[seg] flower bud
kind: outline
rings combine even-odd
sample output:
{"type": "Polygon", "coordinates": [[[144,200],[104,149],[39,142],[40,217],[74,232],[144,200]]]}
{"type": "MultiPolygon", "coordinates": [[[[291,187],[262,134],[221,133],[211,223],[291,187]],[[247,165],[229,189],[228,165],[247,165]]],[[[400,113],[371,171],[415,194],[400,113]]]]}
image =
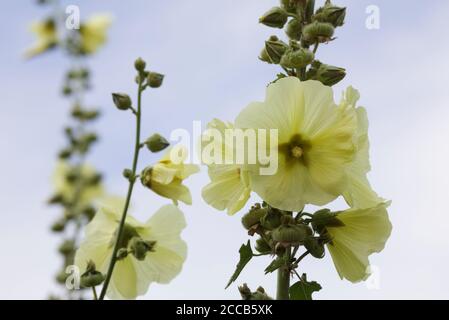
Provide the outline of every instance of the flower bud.
{"type": "Polygon", "coordinates": [[[267,213],[267,208],[261,208],[260,206],[256,205],[250,209],[250,211],[243,216],[241,221],[245,229],[249,230],[253,227],[260,223],[261,218],[267,213]]]}
{"type": "Polygon", "coordinates": [[[136,70],[140,72],[143,72],[144,71],[146,66],[146,62],[141,58],[140,57],[136,59],[134,65],[136,70]]]}
{"type": "Polygon", "coordinates": [[[285,10],[290,13],[296,13],[297,11],[297,7],[299,0],[281,0],[281,7],[285,10]]]}
{"type": "Polygon", "coordinates": [[[162,85],[164,77],[164,75],[154,72],[149,72],[148,74],[147,81],[148,85],[152,88],[158,88],[162,85]]]}
{"type": "Polygon", "coordinates": [[[117,260],[121,260],[125,259],[128,255],[129,252],[128,249],[124,248],[120,248],[117,253],[117,260]]]}
{"type": "Polygon", "coordinates": [[[313,237],[309,237],[304,241],[304,245],[305,247],[310,253],[313,257],[320,259],[324,257],[325,251],[323,243],[318,239],[313,237]]]}
{"type": "Polygon", "coordinates": [[[285,246],[290,245],[298,244],[304,242],[304,240],[312,234],[312,230],[308,226],[304,225],[282,225],[276,229],[272,232],[272,236],[273,240],[280,243],[285,246]]]}
{"type": "Polygon", "coordinates": [[[59,219],[52,224],[51,229],[54,232],[60,232],[64,231],[66,223],[66,220],[64,219],[59,219]]]}
{"type": "Polygon", "coordinates": [[[314,54],[310,50],[303,48],[298,49],[300,50],[295,50],[291,48],[289,48],[282,57],[280,62],[281,66],[282,66],[286,68],[301,68],[305,67],[310,64],[313,60],[314,58],[314,54]]]}
{"type": "Polygon", "coordinates": [[[62,194],[56,193],[58,194],[54,194],[51,198],[48,199],[47,203],[50,204],[59,204],[63,202],[64,200],[64,198],[62,194]]]}
{"type": "Polygon", "coordinates": [[[272,248],[271,247],[263,238],[260,238],[256,240],[255,248],[259,253],[263,254],[267,254],[272,252],[272,248]]]}
{"type": "Polygon", "coordinates": [[[265,46],[267,54],[270,59],[271,63],[278,64],[280,61],[282,56],[288,48],[288,45],[274,36],[273,35],[270,39],[265,42],[265,46]]]}
{"type": "Polygon", "coordinates": [[[129,180],[131,180],[132,176],[133,178],[133,173],[131,169],[124,169],[122,174],[123,176],[124,177],[129,180]]]}
{"type": "Polygon", "coordinates": [[[321,233],[326,226],[339,227],[344,226],[343,222],[337,218],[337,214],[334,212],[332,212],[328,209],[320,209],[322,210],[317,211],[313,214],[312,221],[311,223],[314,230],[320,233],[321,233]]]}
{"type": "Polygon", "coordinates": [[[58,157],[63,160],[67,159],[71,156],[73,151],[70,149],[64,149],[59,152],[58,157]]]}
{"type": "Polygon", "coordinates": [[[274,7],[267,12],[261,17],[259,18],[259,22],[267,26],[275,28],[283,28],[288,19],[288,15],[286,11],[283,9],[279,7],[274,7]]]}
{"type": "Polygon", "coordinates": [[[259,54],[259,59],[264,62],[266,62],[270,64],[272,63],[272,62],[267,52],[266,47],[264,47],[261,51],[260,56],[259,54]]]}
{"type": "Polygon", "coordinates": [[[82,288],[94,287],[99,285],[104,281],[104,277],[102,273],[96,270],[96,268],[95,263],[91,260],[89,260],[87,265],[86,270],[81,276],[80,280],[80,284],[82,288]]]}
{"type": "Polygon", "coordinates": [[[344,7],[339,7],[332,5],[329,0],[323,7],[322,7],[318,9],[313,17],[313,21],[326,22],[331,24],[335,27],[339,27],[343,25],[344,23],[345,18],[346,14],[346,8],[344,7]]]}
{"type": "Polygon", "coordinates": [[[316,21],[304,27],[302,33],[305,41],[312,43],[322,43],[327,42],[331,40],[335,30],[333,25],[329,23],[316,21]]]}
{"type": "Polygon", "coordinates": [[[155,133],[157,134],[154,134],[150,137],[144,142],[148,149],[152,152],[158,152],[163,150],[169,146],[170,144],[164,137],[159,134],[155,133]]]}
{"type": "Polygon", "coordinates": [[[278,210],[277,209],[269,208],[268,212],[262,217],[260,221],[262,226],[266,229],[269,230],[273,230],[280,226],[281,224],[282,213],[278,210]]]}
{"type": "Polygon", "coordinates": [[[68,255],[74,252],[75,250],[75,245],[73,240],[65,240],[60,246],[58,249],[59,252],[64,255],[68,255]]]}
{"type": "Polygon", "coordinates": [[[133,237],[130,242],[129,246],[131,252],[137,260],[142,261],[145,259],[147,253],[149,252],[153,252],[156,244],[156,241],[146,241],[142,239],[139,237],[133,237]]]}
{"type": "Polygon", "coordinates": [[[290,39],[299,41],[301,37],[302,33],[302,25],[300,21],[298,19],[294,18],[295,19],[291,19],[287,25],[285,32],[290,39]]]}
{"type": "Polygon", "coordinates": [[[114,105],[120,110],[126,110],[130,108],[131,108],[132,104],[131,98],[126,94],[122,93],[114,93],[112,94],[114,105]]]}
{"type": "Polygon", "coordinates": [[[142,185],[146,187],[151,189],[152,171],[152,167],[145,167],[147,168],[143,169],[140,175],[140,178],[142,185]]]}
{"type": "Polygon", "coordinates": [[[344,68],[323,64],[317,61],[312,64],[312,67],[308,70],[307,75],[307,80],[317,80],[328,86],[332,86],[336,84],[342,80],[346,75],[346,71],[344,68]]]}
{"type": "Polygon", "coordinates": [[[63,270],[59,272],[56,276],[56,281],[61,284],[64,284],[66,281],[69,275],[63,270]]]}

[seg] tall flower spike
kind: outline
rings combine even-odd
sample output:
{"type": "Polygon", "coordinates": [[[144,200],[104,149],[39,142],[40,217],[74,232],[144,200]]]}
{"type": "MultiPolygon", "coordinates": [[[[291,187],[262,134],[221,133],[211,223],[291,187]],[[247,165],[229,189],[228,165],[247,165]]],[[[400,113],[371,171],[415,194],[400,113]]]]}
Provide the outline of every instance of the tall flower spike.
{"type": "Polygon", "coordinates": [[[386,208],[389,206],[390,202],[384,202],[370,208],[364,209],[350,209],[337,214],[337,219],[343,223],[343,226],[327,226],[326,230],[331,242],[326,245],[331,255],[340,278],[345,278],[352,282],[359,282],[367,279],[370,274],[368,269],[369,265],[368,257],[373,253],[382,251],[391,233],[392,227],[386,208]]]}
{"type": "Polygon", "coordinates": [[[340,112],[333,100],[332,89],[316,81],[310,81],[300,82],[296,77],[286,77],[268,86],[265,103],[252,103],[241,112],[236,120],[236,127],[240,128],[263,129],[278,129],[278,143],[271,143],[265,154],[278,153],[278,168],[276,173],[272,175],[260,175],[261,164],[251,164],[245,165],[249,172],[251,187],[260,197],[273,207],[283,210],[294,211],[301,211],[306,204],[325,205],[340,195],[345,189],[345,168],[353,160],[355,152],[354,139],[357,125],[355,112],[350,109],[340,112]]]}
{"type": "Polygon", "coordinates": [[[141,174],[141,183],[159,195],[166,198],[172,199],[177,204],[178,200],[190,205],[192,202],[190,191],[187,187],[182,184],[184,179],[188,178],[189,176],[198,172],[200,168],[196,165],[190,164],[184,164],[187,157],[187,151],[186,147],[176,146],[169,149],[162,158],[154,165],[143,170],[141,174]]]}
{"type": "MultiPolygon", "coordinates": [[[[111,282],[106,295],[112,299],[133,299],[146,293],[150,284],[154,282],[164,284],[168,283],[180,273],[187,254],[187,247],[185,242],[179,236],[186,225],[183,214],[175,205],[164,205],[145,223],[141,223],[130,216],[127,217],[124,231],[122,235],[121,248],[127,249],[130,253],[116,263],[111,282]],[[141,248],[137,258],[132,251],[136,250],[137,244],[148,244],[148,250],[143,253],[141,248]]],[[[80,268],[80,272],[84,273],[90,260],[96,265],[98,271],[105,274],[113,251],[120,213],[115,210],[102,208],[97,213],[92,221],[87,225],[85,238],[81,244],[75,256],[75,264],[80,268]]]]}
{"type": "Polygon", "coordinates": [[[206,130],[205,135],[209,132],[213,138],[220,138],[216,136],[218,135],[222,138],[217,141],[210,142],[216,145],[209,145],[204,147],[210,147],[214,153],[219,153],[209,156],[217,159],[208,159],[208,172],[211,182],[202,189],[202,198],[211,206],[219,210],[227,210],[228,215],[233,215],[243,207],[249,199],[251,191],[249,183],[248,173],[243,169],[242,165],[234,164],[224,164],[226,153],[234,154],[235,149],[225,144],[225,130],[231,130],[235,127],[232,124],[223,122],[217,119],[215,119],[208,124],[208,130],[206,130]],[[214,134],[209,131],[214,129],[214,134]]]}

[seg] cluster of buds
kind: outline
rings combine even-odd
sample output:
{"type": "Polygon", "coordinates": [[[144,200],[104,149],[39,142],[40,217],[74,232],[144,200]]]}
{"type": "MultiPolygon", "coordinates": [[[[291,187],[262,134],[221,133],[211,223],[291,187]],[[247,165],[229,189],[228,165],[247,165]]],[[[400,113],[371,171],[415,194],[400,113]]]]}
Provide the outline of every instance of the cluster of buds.
{"type": "Polygon", "coordinates": [[[289,76],[296,76],[303,80],[317,80],[326,85],[331,86],[343,79],[346,74],[344,69],[324,64],[321,64],[321,68],[318,73],[312,65],[316,62],[315,54],[319,44],[323,43],[327,43],[335,39],[334,37],[335,29],[343,25],[346,13],[346,8],[336,6],[329,0],[321,7],[315,11],[315,0],[280,0],[280,6],[272,8],[259,19],[259,22],[269,27],[283,29],[290,40],[287,43],[281,40],[276,36],[271,36],[265,43],[265,45],[260,54],[259,59],[270,64],[279,64],[289,76]],[[315,46],[313,50],[310,50],[311,46],[315,46]],[[307,68],[313,69],[309,73],[307,68]]]}
{"type": "MultiPolygon", "coordinates": [[[[331,242],[326,230],[327,226],[339,227],[343,225],[340,220],[336,218],[336,214],[327,209],[320,210],[312,214],[300,212],[295,215],[291,212],[284,211],[276,209],[264,203],[261,204],[257,203],[242,217],[242,225],[247,230],[249,235],[253,236],[257,234],[260,237],[256,240],[255,249],[262,255],[273,255],[282,256],[286,251],[290,252],[290,248],[297,248],[304,247],[307,253],[316,258],[320,259],[324,257],[325,253],[324,244],[331,242]]],[[[296,268],[293,262],[295,261],[294,257],[290,257],[292,264],[288,267],[292,269],[296,268]]]]}

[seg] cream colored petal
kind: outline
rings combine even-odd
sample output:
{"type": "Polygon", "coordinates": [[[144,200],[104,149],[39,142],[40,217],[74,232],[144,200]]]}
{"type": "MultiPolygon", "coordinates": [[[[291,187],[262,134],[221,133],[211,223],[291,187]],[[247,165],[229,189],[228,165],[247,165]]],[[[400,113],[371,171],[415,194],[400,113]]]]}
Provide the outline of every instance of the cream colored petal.
{"type": "MultiPolygon", "coordinates": [[[[360,208],[369,208],[383,201],[371,187],[366,175],[370,171],[369,154],[368,125],[368,120],[366,110],[361,107],[356,108],[357,118],[357,149],[355,157],[346,170],[347,174],[347,186],[343,194],[346,201],[351,207],[360,208]]],[[[357,101],[354,97],[353,100],[357,101]]]]}
{"type": "Polygon", "coordinates": [[[199,172],[200,170],[198,165],[190,164],[184,164],[183,166],[182,164],[181,170],[179,170],[176,176],[178,178],[182,180],[183,180],[194,174],[199,172]]]}
{"type": "Polygon", "coordinates": [[[151,190],[163,197],[165,197],[177,201],[181,201],[185,203],[190,205],[192,202],[191,195],[189,190],[186,186],[182,185],[182,181],[178,179],[174,179],[171,183],[167,184],[161,184],[154,181],[151,186],[151,190]]]}
{"type": "Polygon", "coordinates": [[[318,205],[326,204],[336,198],[336,196],[328,193],[320,188],[312,179],[309,172],[305,166],[301,163],[287,164],[284,155],[280,154],[277,173],[273,175],[260,175],[254,172],[250,172],[251,187],[261,198],[272,206],[282,210],[294,211],[298,211],[302,210],[305,204],[310,203],[318,205]]]}
{"type": "Polygon", "coordinates": [[[155,282],[163,284],[167,284],[181,272],[185,257],[180,256],[177,252],[168,249],[162,246],[155,245],[155,252],[149,252],[143,262],[134,260],[135,269],[139,280],[139,291],[143,291],[145,286],[148,286],[150,282],[155,282]]]}
{"type": "Polygon", "coordinates": [[[242,110],[236,119],[235,127],[245,129],[249,128],[256,129],[277,129],[279,143],[288,142],[292,135],[297,134],[303,126],[304,118],[304,85],[295,77],[286,77],[268,86],[267,90],[266,101],[263,103],[252,103],[242,110]]]}
{"type": "Polygon", "coordinates": [[[136,272],[135,266],[133,262],[134,258],[133,257],[129,257],[122,260],[117,261],[115,265],[111,280],[111,284],[108,288],[107,295],[110,299],[118,299],[122,300],[127,299],[127,300],[134,299],[138,296],[138,278],[136,272]]]}
{"type": "Polygon", "coordinates": [[[186,258],[187,250],[185,243],[181,238],[180,235],[182,231],[186,226],[184,215],[178,207],[174,205],[165,205],[158,210],[145,224],[145,232],[140,234],[147,240],[153,240],[158,242],[162,246],[175,252],[180,256],[186,258]]]}
{"type": "MultiPolygon", "coordinates": [[[[333,114],[327,114],[325,119],[322,120],[320,129],[314,129],[314,135],[309,136],[311,147],[306,156],[308,168],[313,179],[324,190],[337,196],[343,192],[346,186],[345,175],[346,168],[353,160],[355,156],[355,146],[354,142],[357,126],[356,112],[351,108],[343,112],[338,112],[336,108],[332,106],[333,114]]],[[[319,122],[319,117],[314,119],[319,122]]]]}
{"type": "Polygon", "coordinates": [[[91,260],[96,264],[97,269],[103,272],[106,272],[112,252],[112,245],[114,237],[114,233],[118,225],[117,222],[117,216],[108,210],[100,209],[96,214],[92,221],[85,227],[85,236],[76,253],[75,259],[75,263],[80,269],[82,274],[84,272],[88,261],[91,260]]]}
{"type": "Polygon", "coordinates": [[[376,206],[368,209],[349,209],[338,214],[338,218],[346,225],[342,227],[328,227],[327,230],[333,240],[332,243],[327,245],[337,270],[341,278],[345,278],[352,282],[356,282],[367,279],[367,270],[369,263],[368,256],[373,253],[382,251],[391,233],[392,227],[386,208],[390,203],[381,203],[376,206]]]}
{"type": "Polygon", "coordinates": [[[174,180],[178,173],[179,169],[175,168],[172,168],[165,164],[161,163],[156,163],[153,167],[151,171],[151,180],[157,182],[161,184],[168,184],[172,182],[174,180]]]}
{"type": "Polygon", "coordinates": [[[240,166],[234,165],[211,165],[209,168],[209,175],[212,181],[202,189],[202,193],[203,199],[211,206],[219,210],[228,210],[228,214],[232,215],[241,209],[245,205],[249,198],[251,190],[244,180],[241,176],[241,170],[240,166]]]}

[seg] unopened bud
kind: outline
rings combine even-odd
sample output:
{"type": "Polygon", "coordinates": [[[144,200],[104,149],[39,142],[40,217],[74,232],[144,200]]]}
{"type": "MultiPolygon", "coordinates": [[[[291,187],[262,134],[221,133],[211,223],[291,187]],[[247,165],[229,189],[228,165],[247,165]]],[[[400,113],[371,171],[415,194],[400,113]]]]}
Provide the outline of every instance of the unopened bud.
{"type": "Polygon", "coordinates": [[[280,61],[282,56],[288,48],[288,45],[276,37],[270,37],[270,39],[265,42],[265,46],[267,54],[271,62],[271,63],[278,64],[280,61]]]}
{"type": "Polygon", "coordinates": [[[291,19],[287,25],[285,32],[290,39],[299,41],[302,35],[302,25],[300,21],[298,19],[294,18],[295,19],[291,19]]]}
{"type": "Polygon", "coordinates": [[[52,224],[51,229],[54,232],[60,232],[64,231],[65,227],[66,221],[65,219],[61,219],[56,221],[52,224]]]}
{"type": "Polygon", "coordinates": [[[274,7],[267,12],[261,17],[260,16],[259,22],[267,26],[275,28],[283,28],[288,19],[288,15],[286,11],[282,8],[278,7],[274,7]]]}
{"type": "Polygon", "coordinates": [[[324,6],[318,9],[313,17],[314,22],[315,21],[331,23],[334,27],[339,27],[343,25],[344,23],[345,18],[346,14],[346,8],[344,7],[339,7],[335,6],[328,1],[324,6]]]}
{"type": "Polygon", "coordinates": [[[104,277],[102,273],[96,270],[96,268],[95,264],[91,259],[87,264],[86,270],[81,276],[80,282],[81,286],[85,288],[98,286],[99,285],[104,281],[104,277]]]}
{"type": "Polygon", "coordinates": [[[75,250],[75,245],[73,240],[65,240],[60,246],[58,249],[59,252],[64,255],[68,255],[74,252],[75,250]]]}
{"type": "Polygon", "coordinates": [[[273,240],[280,243],[285,246],[298,244],[304,242],[304,240],[312,234],[312,230],[305,225],[283,225],[273,231],[272,234],[273,240]]]}
{"type": "Polygon", "coordinates": [[[288,68],[301,68],[305,67],[310,64],[313,60],[314,58],[314,54],[310,50],[303,48],[296,50],[289,48],[282,57],[280,63],[283,67],[288,68]]]}
{"type": "Polygon", "coordinates": [[[128,249],[124,248],[120,248],[117,253],[117,260],[121,260],[125,259],[128,255],[129,252],[128,249]]]}
{"type": "Polygon", "coordinates": [[[133,237],[130,242],[129,248],[130,247],[131,252],[137,260],[142,261],[145,259],[147,253],[150,252],[154,251],[154,248],[156,244],[156,241],[146,241],[142,239],[139,237],[133,237]]]}
{"type": "Polygon", "coordinates": [[[162,85],[164,77],[164,75],[154,72],[149,72],[148,74],[147,81],[148,85],[152,88],[158,88],[162,85]]]}
{"type": "Polygon", "coordinates": [[[157,134],[154,134],[145,141],[145,144],[150,151],[153,152],[158,152],[163,150],[169,146],[170,145],[168,141],[162,136],[161,135],[156,133],[157,134]]]}
{"type": "Polygon", "coordinates": [[[263,238],[260,238],[256,240],[255,248],[259,253],[264,254],[270,253],[272,252],[272,248],[271,247],[263,238]]]}
{"type": "Polygon", "coordinates": [[[315,212],[312,217],[312,221],[311,223],[314,230],[320,233],[322,232],[323,228],[328,227],[326,226],[336,227],[340,227],[345,226],[343,222],[337,218],[337,214],[334,212],[332,212],[328,209],[322,209],[320,210],[315,212]]]}
{"type": "Polygon", "coordinates": [[[323,64],[317,61],[312,64],[312,67],[308,70],[307,75],[307,80],[317,80],[328,86],[332,86],[336,84],[342,80],[346,75],[346,71],[344,68],[323,64]]]}
{"type": "Polygon", "coordinates": [[[325,251],[323,243],[319,239],[312,237],[305,239],[304,244],[305,248],[308,250],[313,257],[320,259],[324,257],[325,251]]]}
{"type": "Polygon", "coordinates": [[[152,173],[152,167],[145,167],[147,168],[143,169],[140,175],[140,179],[143,186],[144,186],[151,189],[152,173]]]}
{"type": "Polygon", "coordinates": [[[136,59],[134,63],[135,69],[140,72],[143,72],[144,71],[146,66],[146,62],[141,58],[140,57],[136,59]]]}
{"type": "Polygon", "coordinates": [[[123,175],[126,179],[131,180],[132,177],[133,179],[133,173],[131,169],[124,169],[122,175],[123,173],[123,175]]]}
{"type": "Polygon", "coordinates": [[[129,95],[122,93],[113,93],[112,95],[115,106],[120,110],[126,110],[130,108],[131,108],[132,104],[131,97],[130,99],[129,95]]]}
{"type": "Polygon", "coordinates": [[[248,230],[260,223],[261,218],[267,213],[267,208],[262,208],[259,206],[254,206],[254,207],[250,209],[250,211],[243,216],[241,222],[242,220],[242,225],[248,230]]]}
{"type": "Polygon", "coordinates": [[[272,62],[267,52],[266,47],[264,47],[261,51],[260,56],[259,54],[259,59],[264,62],[266,62],[270,64],[272,63],[272,62]]]}
{"type": "Polygon", "coordinates": [[[322,43],[327,42],[331,40],[335,30],[333,25],[329,23],[316,21],[304,27],[302,33],[305,40],[310,43],[322,43]]]}

